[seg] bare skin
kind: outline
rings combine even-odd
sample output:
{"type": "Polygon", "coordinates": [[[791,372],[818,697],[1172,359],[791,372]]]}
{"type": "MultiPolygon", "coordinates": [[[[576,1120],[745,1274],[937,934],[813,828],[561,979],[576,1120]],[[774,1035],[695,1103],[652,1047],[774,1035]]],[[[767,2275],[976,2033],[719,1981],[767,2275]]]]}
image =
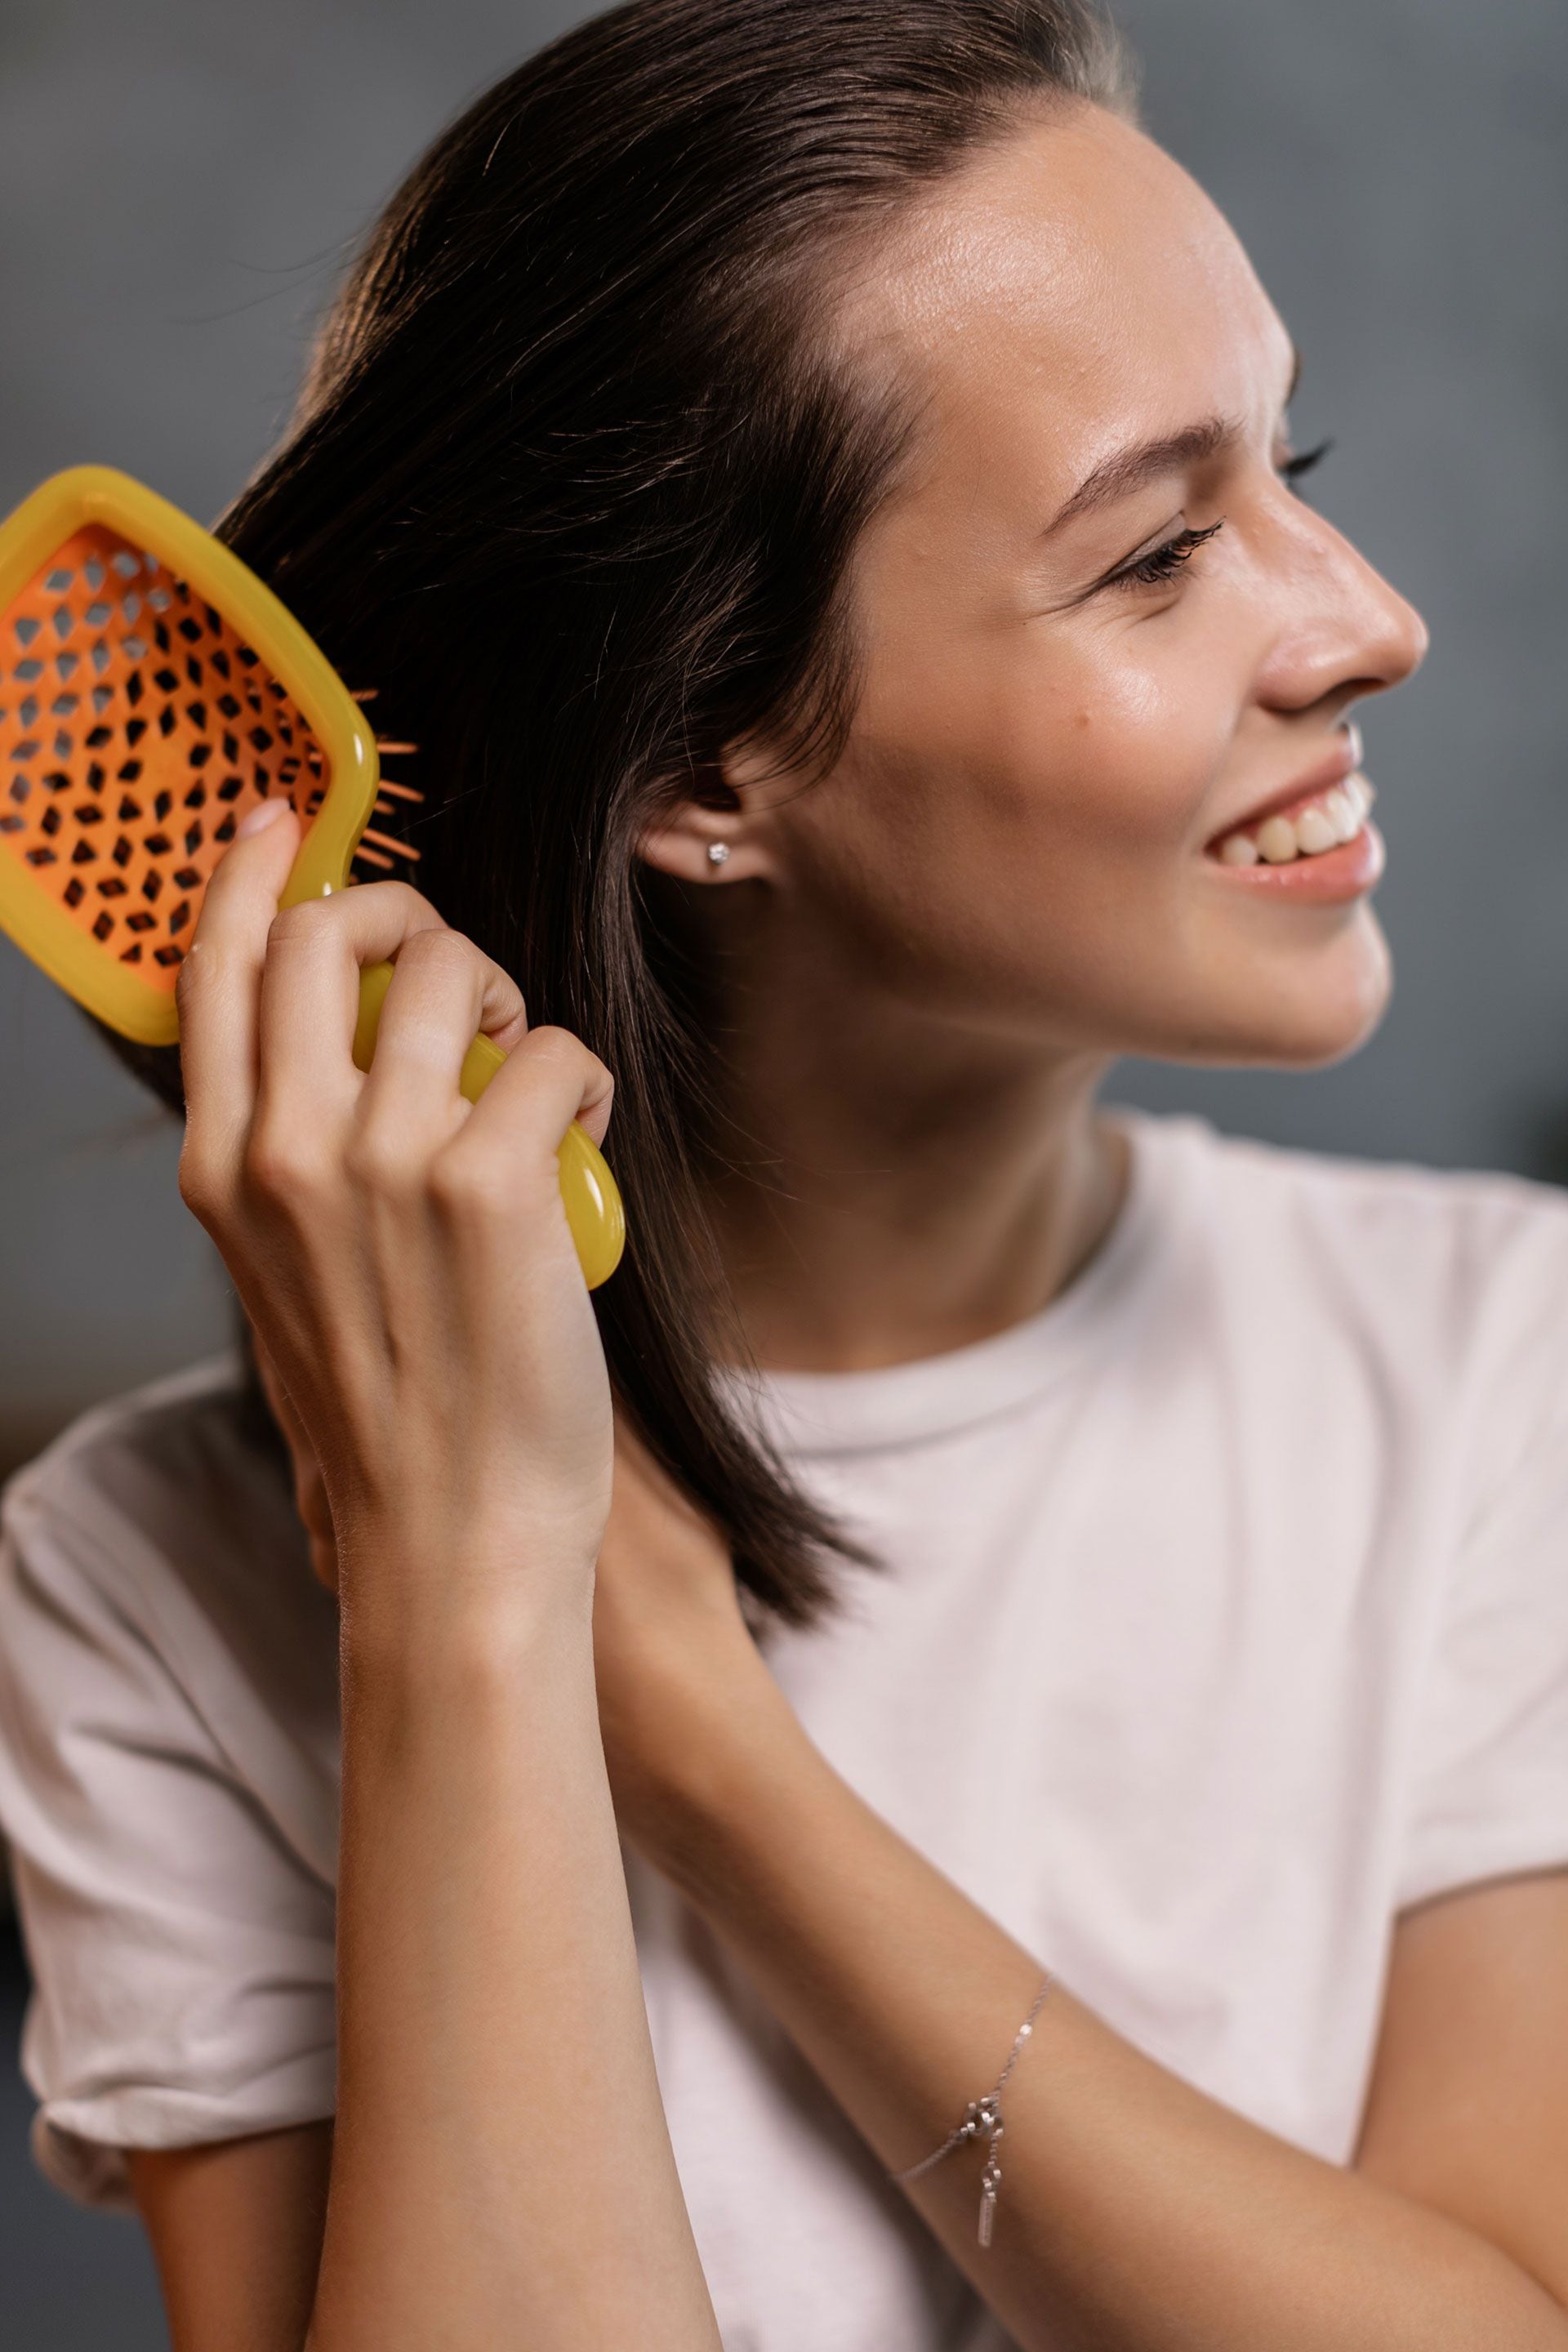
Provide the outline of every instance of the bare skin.
{"type": "MultiPolygon", "coordinates": [[[[765,1365],[829,1370],[909,1360],[1000,1330],[1054,1297],[1113,1224],[1125,1173],[1092,1098],[1118,1054],[1315,1066],[1355,1049],[1387,1002],[1390,961],[1365,888],[1329,905],[1274,898],[1219,871],[1206,848],[1333,747],[1352,702],[1408,677],[1426,650],[1420,618],[1283,480],[1290,341],[1221,217],[1167,156],[1092,109],[1024,129],[944,186],[847,288],[837,331],[867,365],[897,367],[925,400],[911,472],[868,530],[855,569],[867,687],[843,765],[812,791],[781,789],[761,745],[731,761],[732,809],[688,803],[644,855],[681,879],[723,979],[731,1108],[758,1160],[716,1203],[748,1334],[765,1365]],[[1048,535],[1041,530],[1110,453],[1217,416],[1234,434],[1048,535]],[[1131,557],[1223,517],[1224,528],[1166,583],[1100,585],[1131,557]]],[[[344,2070],[338,2124],[132,2161],[181,2348],[626,2342],[714,2342],[652,2080],[613,1843],[615,1823],[708,1915],[856,2126],[889,2168],[931,2147],[1007,2048],[1042,1967],[868,1809],[806,1740],[740,1617],[725,1549],[609,1420],[565,1276],[507,1378],[572,1365],[546,1457],[494,1418],[499,1360],[437,1348],[442,1390],[376,1354],[391,1249],[306,1260],[279,1183],[324,1096],[338,1107],[337,1215],[418,1229],[428,1300],[449,1275],[475,1298],[565,1246],[542,1183],[534,1223],[429,1213],[431,1172],[468,1134],[454,1089],[465,1024],[482,1001],[509,1046],[524,1035],[503,980],[468,948],[419,950],[398,978],[426,1158],[388,1171],[347,1147],[368,1116],[318,1008],[365,946],[321,909],[267,939],[265,900],[286,872],[288,820],[226,861],[239,962],[295,1011],[259,1046],[274,1179],[256,1194],[255,1104],[217,1100],[227,988],[187,1008],[213,1024],[210,1083],[197,1045],[195,1200],[229,1254],[284,1407],[318,1572],[339,1589],[345,1635],[344,2070]],[[558,2127],[560,2093],[584,2074],[616,2087],[570,2137],[558,2127]],[[519,1890],[544,1867],[563,1894],[553,1948],[519,1890]],[[611,2229],[563,2168],[637,2195],[611,2229]],[[587,1937],[599,1959],[590,2021],[565,1960],[587,1937]],[[535,1705],[557,1708],[547,1754],[506,1728],[535,1705]],[[325,1330],[364,1335],[353,1366],[319,1361],[325,1330]],[[529,1606],[494,1563],[536,1557],[529,1606]],[[391,2276],[417,2298],[405,2335],[384,2301],[391,2276]],[[399,1489],[389,1496],[382,1446],[395,1412],[399,1489]],[[486,1432],[485,1457],[462,1447],[465,1410],[486,1432]],[[453,1677],[475,1700],[451,1729],[453,1677]]],[[[1374,2083],[1354,2164],[1334,2168],[1256,2126],[1142,2055],[1058,1986],[1009,2091],[1006,2194],[990,2253],[974,2249],[974,2174],[954,2159],[908,2189],[926,2222],[1021,2346],[1132,2352],[1564,2352],[1568,2330],[1568,1873],[1467,1888],[1397,1922],[1374,2083]]],[[[535,1158],[583,1101],[605,1109],[604,1074],[552,1032],[545,1067],[490,1130],[535,1158]]],[[[433,918],[377,885],[391,929],[433,918]]]]}

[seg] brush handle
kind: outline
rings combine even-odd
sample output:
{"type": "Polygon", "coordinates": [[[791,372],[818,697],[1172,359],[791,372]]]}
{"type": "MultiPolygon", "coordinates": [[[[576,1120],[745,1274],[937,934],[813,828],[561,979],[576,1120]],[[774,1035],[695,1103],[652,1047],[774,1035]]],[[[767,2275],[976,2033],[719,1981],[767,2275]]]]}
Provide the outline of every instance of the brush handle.
{"type": "MultiPolygon", "coordinates": [[[[605,1282],[619,1262],[625,1244],[625,1216],[621,1195],[605,1160],[582,1126],[574,1120],[557,1150],[562,1200],[588,1289],[593,1290],[605,1282]]],[[[353,1059],[362,1071],[369,1068],[374,1053],[382,1007],[395,969],[390,961],[362,968],[359,1014],[353,1048],[353,1059]]],[[[483,1034],[475,1036],[464,1059],[459,1077],[460,1092],[470,1101],[477,1101],[507,1056],[483,1034]]]]}

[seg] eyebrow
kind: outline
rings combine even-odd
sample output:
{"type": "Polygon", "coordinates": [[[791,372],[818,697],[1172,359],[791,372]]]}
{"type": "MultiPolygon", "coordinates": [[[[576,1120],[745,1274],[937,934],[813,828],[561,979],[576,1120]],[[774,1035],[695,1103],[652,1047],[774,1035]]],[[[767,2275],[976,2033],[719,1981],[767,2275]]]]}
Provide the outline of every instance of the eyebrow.
{"type": "MultiPolygon", "coordinates": [[[[1117,451],[1096,467],[1047,525],[1041,537],[1049,538],[1071,521],[1125,497],[1151,482],[1215,457],[1237,442],[1244,428],[1236,421],[1215,415],[1165,436],[1117,451]]],[[[1293,345],[1293,368],[1285,404],[1288,408],[1298,389],[1302,371],[1302,353],[1293,345]]]]}

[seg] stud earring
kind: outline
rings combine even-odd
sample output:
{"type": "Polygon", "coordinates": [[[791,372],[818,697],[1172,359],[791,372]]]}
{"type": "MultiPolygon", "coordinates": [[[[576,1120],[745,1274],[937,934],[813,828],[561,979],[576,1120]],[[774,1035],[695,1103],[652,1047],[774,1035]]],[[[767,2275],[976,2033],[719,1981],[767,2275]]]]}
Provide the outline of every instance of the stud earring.
{"type": "Polygon", "coordinates": [[[708,845],[707,855],[710,863],[716,867],[726,862],[731,855],[731,845],[722,842],[714,842],[708,845]]]}

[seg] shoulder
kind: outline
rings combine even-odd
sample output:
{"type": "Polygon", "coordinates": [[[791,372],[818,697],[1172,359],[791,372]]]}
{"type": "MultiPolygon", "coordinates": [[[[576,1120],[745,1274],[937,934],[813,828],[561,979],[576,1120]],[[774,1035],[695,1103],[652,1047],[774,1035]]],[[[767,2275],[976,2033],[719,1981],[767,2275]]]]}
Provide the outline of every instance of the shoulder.
{"type": "Polygon", "coordinates": [[[261,1472],[268,1453],[247,1413],[243,1370],[238,1351],[224,1350],[80,1412],[47,1447],[11,1476],[2,1493],[5,1516],[87,1512],[158,1498],[175,1486],[209,1496],[215,1483],[226,1489],[261,1472]]]}
{"type": "Polygon", "coordinates": [[[325,1702],[327,1668],[335,1665],[335,1603],[312,1578],[285,1465],[251,1411],[237,1351],[225,1351],[87,1411],[10,1479],[0,1497],[0,1619],[14,1665],[25,1673],[29,1653],[70,1623],[82,1646],[131,1660],[138,1648],[152,1653],[202,1709],[226,1707],[232,1721],[236,1691],[242,1687],[280,1707],[309,1686],[325,1702]]]}
{"type": "Polygon", "coordinates": [[[1387,1331],[1481,1367],[1537,1350],[1568,1369],[1568,1191],[1508,1172],[1339,1155],[1218,1131],[1206,1118],[1180,1117],[1141,1120],[1173,1180],[1179,1180],[1201,1244],[1270,1294],[1293,1293],[1303,1305],[1352,1322],[1378,1323],[1387,1331]]]}
{"type": "Polygon", "coordinates": [[[0,1811],[36,1987],[24,2026],[22,2070],[40,2103],[33,2129],[34,2154],[47,2177],[84,2202],[130,2207],[123,2148],[180,2147],[273,2130],[331,2112],[333,1903],[338,1799],[336,1603],[311,1577],[286,1475],[249,1417],[238,1359],[226,1355],[114,1399],[80,1417],[8,1484],[0,1510],[0,1811]]]}

